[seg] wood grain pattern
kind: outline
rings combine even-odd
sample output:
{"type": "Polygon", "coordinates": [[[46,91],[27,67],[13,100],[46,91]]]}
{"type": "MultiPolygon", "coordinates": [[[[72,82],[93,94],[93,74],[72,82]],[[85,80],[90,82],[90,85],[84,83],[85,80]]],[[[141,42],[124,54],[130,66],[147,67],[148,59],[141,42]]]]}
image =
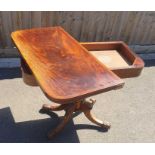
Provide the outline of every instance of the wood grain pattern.
{"type": "Polygon", "coordinates": [[[36,79],[43,91],[49,99],[62,104],[71,102],[82,99],[86,97],[106,91],[110,90],[117,87],[122,87],[124,83],[121,79],[117,76],[105,66],[101,63],[75,40],[67,33],[60,27],[51,27],[47,28],[42,28],[26,30],[17,31],[12,33],[12,37],[14,41],[22,56],[32,71],[36,79]]]}

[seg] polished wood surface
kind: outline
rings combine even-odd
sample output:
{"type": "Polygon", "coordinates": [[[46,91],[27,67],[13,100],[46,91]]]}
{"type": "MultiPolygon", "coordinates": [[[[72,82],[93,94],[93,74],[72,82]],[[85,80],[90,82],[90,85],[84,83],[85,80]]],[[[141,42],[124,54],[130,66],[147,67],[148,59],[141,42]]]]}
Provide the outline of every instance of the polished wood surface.
{"type": "Polygon", "coordinates": [[[126,78],[139,76],[144,66],[144,64],[143,60],[130,49],[124,42],[120,41],[115,41],[111,42],[85,42],[80,44],[83,46],[90,52],[99,60],[103,63],[108,67],[116,74],[121,78],[126,78]],[[105,56],[112,60],[110,62],[106,62],[106,59],[104,59],[105,56]],[[122,56],[122,60],[121,58],[122,56]]]}
{"type": "Polygon", "coordinates": [[[121,79],[101,63],[82,46],[74,39],[60,27],[50,27],[48,28],[41,28],[26,30],[17,31],[12,33],[12,37],[16,45],[19,50],[21,55],[30,68],[38,83],[47,97],[52,100],[61,104],[68,103],[85,98],[86,97],[106,91],[113,89],[117,87],[122,87],[124,83],[121,79]]]}

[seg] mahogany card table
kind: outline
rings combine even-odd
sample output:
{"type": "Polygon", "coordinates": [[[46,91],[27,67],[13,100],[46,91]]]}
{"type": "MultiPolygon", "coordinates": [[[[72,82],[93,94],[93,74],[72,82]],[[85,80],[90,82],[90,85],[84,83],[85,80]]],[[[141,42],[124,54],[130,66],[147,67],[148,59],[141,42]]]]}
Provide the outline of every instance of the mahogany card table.
{"type": "Polygon", "coordinates": [[[23,30],[16,31],[11,34],[13,40],[18,49],[21,56],[22,62],[22,69],[25,70],[34,76],[37,83],[41,89],[48,99],[59,104],[58,106],[44,104],[42,109],[46,111],[52,111],[65,110],[65,115],[61,123],[53,130],[49,132],[48,137],[51,138],[61,131],[63,128],[72,117],[72,114],[77,111],[84,112],[85,116],[91,121],[96,124],[106,129],[110,129],[110,124],[106,121],[104,122],[97,119],[92,115],[91,110],[95,102],[95,99],[85,99],[88,97],[114,89],[123,87],[124,81],[121,79],[107,67],[96,58],[85,48],[79,43],[60,27],[50,27],[46,28],[39,28],[23,30]]]}

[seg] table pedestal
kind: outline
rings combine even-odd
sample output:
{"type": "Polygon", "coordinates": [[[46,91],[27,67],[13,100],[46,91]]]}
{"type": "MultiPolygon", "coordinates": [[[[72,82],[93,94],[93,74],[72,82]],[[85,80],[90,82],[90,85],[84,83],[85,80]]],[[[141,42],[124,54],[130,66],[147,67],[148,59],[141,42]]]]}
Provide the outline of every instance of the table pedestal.
{"type": "Polygon", "coordinates": [[[49,111],[56,111],[65,110],[65,114],[62,121],[60,123],[56,128],[49,132],[48,137],[50,139],[51,139],[56,135],[63,129],[70,119],[72,119],[72,115],[73,113],[78,111],[83,112],[88,119],[92,122],[101,127],[103,127],[103,128],[108,130],[110,127],[110,123],[106,122],[106,121],[104,122],[98,119],[94,116],[92,115],[91,111],[95,102],[97,101],[92,99],[88,100],[85,99],[85,100],[78,101],[74,103],[64,104],[56,106],[51,105],[47,104],[43,105],[42,109],[45,113],[49,111]]]}
{"type": "MultiPolygon", "coordinates": [[[[110,124],[108,122],[104,122],[98,119],[94,116],[92,115],[91,111],[93,107],[94,103],[95,105],[96,100],[92,99],[88,100],[84,99],[73,103],[63,104],[57,106],[46,104],[42,107],[41,111],[45,113],[51,111],[56,111],[65,110],[65,114],[62,121],[61,122],[55,129],[49,132],[48,137],[50,139],[51,139],[61,131],[65,126],[68,122],[68,121],[72,119],[72,115],[73,113],[78,111],[83,112],[86,117],[92,122],[102,127],[107,130],[110,128],[110,124]]],[[[21,66],[23,81],[28,85],[32,86],[36,86],[38,85],[30,69],[24,60],[24,59],[21,58],[21,66]]]]}

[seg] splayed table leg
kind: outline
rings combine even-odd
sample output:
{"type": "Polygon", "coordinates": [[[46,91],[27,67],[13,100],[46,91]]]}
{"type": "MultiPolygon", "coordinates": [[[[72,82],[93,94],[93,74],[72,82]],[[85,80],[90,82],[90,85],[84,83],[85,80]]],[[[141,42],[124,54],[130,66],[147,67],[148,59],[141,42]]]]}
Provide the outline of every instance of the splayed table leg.
{"type": "Polygon", "coordinates": [[[60,132],[62,131],[62,130],[65,126],[72,118],[72,114],[77,111],[83,112],[88,119],[95,124],[106,129],[109,129],[110,127],[110,123],[106,122],[106,121],[104,122],[98,119],[92,115],[91,111],[93,107],[93,106],[95,103],[97,101],[92,99],[88,100],[85,99],[74,103],[73,103],[58,105],[56,106],[47,104],[43,105],[42,110],[47,111],[56,111],[65,110],[66,113],[65,114],[62,120],[58,126],[56,128],[49,132],[48,137],[50,139],[51,139],[60,132]]]}

